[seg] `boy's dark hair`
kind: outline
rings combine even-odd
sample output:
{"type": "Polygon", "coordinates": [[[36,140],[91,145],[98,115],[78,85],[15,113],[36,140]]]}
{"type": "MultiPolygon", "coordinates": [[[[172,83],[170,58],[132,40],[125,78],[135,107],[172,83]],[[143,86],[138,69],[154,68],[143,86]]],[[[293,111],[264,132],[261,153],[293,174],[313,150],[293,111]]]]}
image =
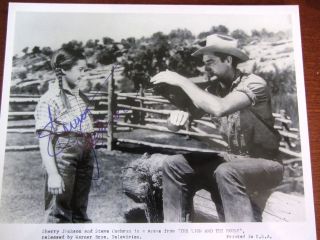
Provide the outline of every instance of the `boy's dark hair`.
{"type": "Polygon", "coordinates": [[[225,61],[228,56],[230,56],[232,59],[232,67],[236,68],[240,61],[237,57],[234,57],[234,56],[219,52],[214,52],[214,55],[218,57],[221,61],[225,61]]]}
{"type": "Polygon", "coordinates": [[[53,55],[51,59],[51,66],[54,71],[57,69],[70,70],[75,64],[76,66],[77,61],[81,59],[85,59],[84,55],[77,54],[77,55],[70,53],[63,49],[58,49],[53,55]]]}
{"type": "Polygon", "coordinates": [[[68,109],[72,108],[68,100],[64,91],[63,90],[63,86],[62,77],[64,74],[62,70],[67,71],[71,69],[72,67],[76,65],[77,61],[81,59],[85,59],[86,58],[82,55],[75,55],[70,53],[65,50],[61,49],[58,49],[53,55],[51,59],[51,66],[55,73],[56,77],[57,77],[61,95],[60,95],[64,106],[68,109]]]}

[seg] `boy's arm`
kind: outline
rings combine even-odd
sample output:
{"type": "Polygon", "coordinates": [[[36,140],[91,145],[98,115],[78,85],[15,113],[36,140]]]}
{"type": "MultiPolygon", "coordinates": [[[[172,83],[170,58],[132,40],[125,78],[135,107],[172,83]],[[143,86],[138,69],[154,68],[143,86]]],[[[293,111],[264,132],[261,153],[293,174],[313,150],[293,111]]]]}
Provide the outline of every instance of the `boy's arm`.
{"type": "Polygon", "coordinates": [[[48,135],[48,137],[39,138],[39,143],[41,156],[48,175],[48,190],[50,193],[55,195],[60,194],[65,191],[65,188],[63,180],[61,176],[58,171],[55,160],[54,156],[52,156],[48,152],[53,153],[53,146],[51,140],[48,135]]]}

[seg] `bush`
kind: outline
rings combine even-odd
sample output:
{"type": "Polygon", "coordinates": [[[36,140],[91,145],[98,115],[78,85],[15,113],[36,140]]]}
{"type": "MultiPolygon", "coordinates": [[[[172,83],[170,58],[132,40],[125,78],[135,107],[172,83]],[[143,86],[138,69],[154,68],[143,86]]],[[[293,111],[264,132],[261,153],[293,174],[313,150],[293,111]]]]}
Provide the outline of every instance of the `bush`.
{"type": "Polygon", "coordinates": [[[281,109],[284,109],[291,118],[293,122],[293,126],[297,126],[299,125],[297,100],[296,85],[295,72],[293,67],[289,66],[282,70],[277,69],[273,72],[260,72],[256,70],[253,72],[263,78],[267,83],[270,89],[270,93],[272,98],[272,108],[273,112],[280,112],[281,109]]]}

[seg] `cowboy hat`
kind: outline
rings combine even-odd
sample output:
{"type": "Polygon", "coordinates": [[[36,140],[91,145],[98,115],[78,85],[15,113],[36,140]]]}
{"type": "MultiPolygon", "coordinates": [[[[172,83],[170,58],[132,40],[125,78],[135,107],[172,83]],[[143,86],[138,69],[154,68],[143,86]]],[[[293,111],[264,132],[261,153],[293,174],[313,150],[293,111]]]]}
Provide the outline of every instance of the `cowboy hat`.
{"type": "Polygon", "coordinates": [[[193,53],[192,52],[192,56],[197,56],[201,54],[208,54],[216,52],[224,53],[228,55],[231,55],[239,59],[240,62],[244,62],[248,60],[249,59],[248,55],[241,50],[238,46],[238,41],[235,39],[229,36],[218,34],[213,34],[206,37],[206,46],[199,49],[193,53]]]}

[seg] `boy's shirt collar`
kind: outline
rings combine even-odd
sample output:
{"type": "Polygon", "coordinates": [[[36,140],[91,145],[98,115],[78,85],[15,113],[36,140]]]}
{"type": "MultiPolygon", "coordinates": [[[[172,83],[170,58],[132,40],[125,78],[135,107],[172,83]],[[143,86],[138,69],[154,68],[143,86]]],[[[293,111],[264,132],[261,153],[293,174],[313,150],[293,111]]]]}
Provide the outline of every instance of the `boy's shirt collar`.
{"type": "Polygon", "coordinates": [[[64,82],[63,86],[63,90],[67,93],[71,94],[72,95],[79,95],[79,87],[75,87],[74,89],[71,89],[68,84],[64,82]]]}
{"type": "MultiPolygon", "coordinates": [[[[64,82],[63,84],[63,88],[62,90],[66,92],[68,94],[74,95],[75,96],[79,96],[79,91],[80,91],[79,87],[76,87],[73,89],[70,88],[67,83],[64,82]]],[[[60,95],[60,90],[59,86],[58,81],[54,81],[56,82],[53,85],[54,89],[57,93],[57,95],[60,95]]]]}
{"type": "Polygon", "coordinates": [[[75,96],[75,95],[78,96],[79,94],[80,89],[77,87],[73,89],[67,88],[68,89],[64,88],[63,90],[67,92],[65,93],[68,93],[75,96]]]}

